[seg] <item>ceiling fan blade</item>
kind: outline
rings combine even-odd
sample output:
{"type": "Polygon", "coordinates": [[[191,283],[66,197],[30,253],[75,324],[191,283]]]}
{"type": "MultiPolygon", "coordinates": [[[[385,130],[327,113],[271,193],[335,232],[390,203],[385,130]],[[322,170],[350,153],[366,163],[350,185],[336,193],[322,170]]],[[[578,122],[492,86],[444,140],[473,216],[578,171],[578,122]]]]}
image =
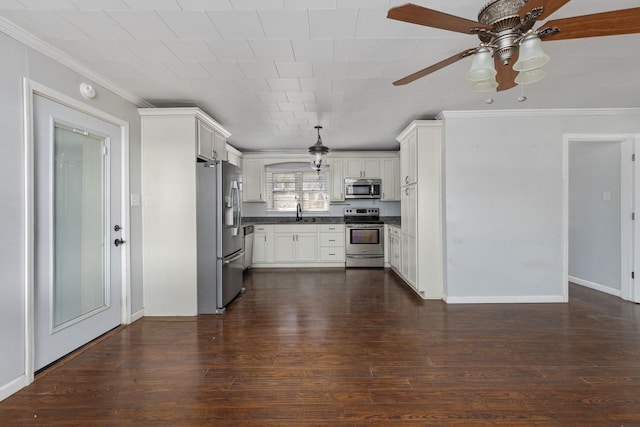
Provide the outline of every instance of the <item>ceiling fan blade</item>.
{"type": "Polygon", "coordinates": [[[550,28],[558,27],[561,30],[557,33],[543,38],[543,40],[560,40],[591,37],[640,33],[640,7],[593,14],[548,21],[542,26],[540,31],[550,28]]]}
{"type": "Polygon", "coordinates": [[[538,20],[545,19],[560,8],[571,0],[529,0],[522,8],[519,12],[519,16],[523,19],[527,13],[534,9],[538,7],[543,7],[543,11],[541,15],[537,18],[538,20]]]}
{"type": "Polygon", "coordinates": [[[497,57],[494,58],[494,62],[496,71],[497,71],[496,80],[498,83],[497,92],[510,89],[517,85],[515,81],[518,72],[514,70],[510,64],[515,63],[518,58],[518,52],[516,52],[512,58],[510,63],[506,65],[497,57]]]}
{"type": "Polygon", "coordinates": [[[471,48],[450,57],[446,59],[421,70],[403,78],[392,83],[395,86],[404,85],[412,82],[418,79],[434,72],[440,69],[452,64],[462,59],[475,53],[476,49],[475,48],[471,48]]]}
{"type": "Polygon", "coordinates": [[[430,27],[470,34],[473,32],[470,30],[478,28],[489,30],[490,26],[474,21],[419,6],[412,4],[406,4],[398,7],[391,8],[388,12],[387,18],[416,24],[430,27]]]}

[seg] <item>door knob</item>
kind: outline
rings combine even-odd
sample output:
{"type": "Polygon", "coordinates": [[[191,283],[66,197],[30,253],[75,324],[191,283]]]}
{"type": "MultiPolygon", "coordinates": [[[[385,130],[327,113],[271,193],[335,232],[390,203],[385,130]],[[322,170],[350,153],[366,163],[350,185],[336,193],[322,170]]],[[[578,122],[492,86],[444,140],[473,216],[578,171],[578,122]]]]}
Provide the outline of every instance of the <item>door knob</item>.
{"type": "Polygon", "coordinates": [[[114,240],[114,243],[116,247],[117,247],[125,243],[126,243],[126,241],[120,238],[118,238],[114,240]]]}
{"type": "Polygon", "coordinates": [[[114,231],[116,231],[116,232],[121,230],[122,228],[121,226],[117,225],[114,226],[114,231]]]}

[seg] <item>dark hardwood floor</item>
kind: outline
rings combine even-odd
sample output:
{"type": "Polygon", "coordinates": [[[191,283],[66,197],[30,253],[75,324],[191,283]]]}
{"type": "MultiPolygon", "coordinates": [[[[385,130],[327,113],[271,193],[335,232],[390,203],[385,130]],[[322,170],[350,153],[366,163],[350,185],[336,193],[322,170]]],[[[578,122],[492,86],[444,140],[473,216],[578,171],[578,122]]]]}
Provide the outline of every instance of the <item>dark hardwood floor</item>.
{"type": "Polygon", "coordinates": [[[245,277],[247,292],[238,298],[222,316],[209,315],[196,318],[145,318],[111,333],[38,376],[33,384],[0,403],[0,425],[149,426],[215,425],[244,426],[387,426],[391,425],[538,426],[640,426],[640,306],[572,284],[569,304],[526,304],[446,305],[440,301],[422,301],[388,270],[300,269],[296,270],[254,270],[245,277]]]}

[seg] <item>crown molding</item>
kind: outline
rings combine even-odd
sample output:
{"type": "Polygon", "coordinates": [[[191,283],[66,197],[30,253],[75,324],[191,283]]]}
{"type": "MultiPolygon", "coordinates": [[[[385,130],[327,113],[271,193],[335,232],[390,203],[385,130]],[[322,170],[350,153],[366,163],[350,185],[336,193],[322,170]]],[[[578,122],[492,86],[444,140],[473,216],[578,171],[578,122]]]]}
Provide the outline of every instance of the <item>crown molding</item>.
{"type": "Polygon", "coordinates": [[[529,117],[536,116],[540,117],[577,116],[601,116],[627,114],[640,114],[640,108],[585,108],[583,109],[541,109],[505,110],[488,110],[476,111],[472,110],[464,111],[442,111],[437,117],[438,119],[457,118],[480,118],[503,117],[529,117]]]}
{"type": "Polygon", "coordinates": [[[4,18],[0,16],[0,31],[4,33],[25,45],[46,56],[89,79],[108,90],[139,107],[153,107],[152,104],[134,94],[119,87],[109,80],[65,53],[40,39],[27,31],[4,18]]]}

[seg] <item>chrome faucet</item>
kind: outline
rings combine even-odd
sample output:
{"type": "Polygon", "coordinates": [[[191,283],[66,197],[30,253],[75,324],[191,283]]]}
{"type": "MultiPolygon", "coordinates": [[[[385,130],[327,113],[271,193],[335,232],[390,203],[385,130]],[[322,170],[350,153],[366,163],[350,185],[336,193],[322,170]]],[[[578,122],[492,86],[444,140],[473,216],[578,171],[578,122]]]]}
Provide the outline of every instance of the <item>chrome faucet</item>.
{"type": "Polygon", "coordinates": [[[302,209],[300,204],[298,201],[296,208],[296,221],[301,221],[302,219],[302,209]]]}

